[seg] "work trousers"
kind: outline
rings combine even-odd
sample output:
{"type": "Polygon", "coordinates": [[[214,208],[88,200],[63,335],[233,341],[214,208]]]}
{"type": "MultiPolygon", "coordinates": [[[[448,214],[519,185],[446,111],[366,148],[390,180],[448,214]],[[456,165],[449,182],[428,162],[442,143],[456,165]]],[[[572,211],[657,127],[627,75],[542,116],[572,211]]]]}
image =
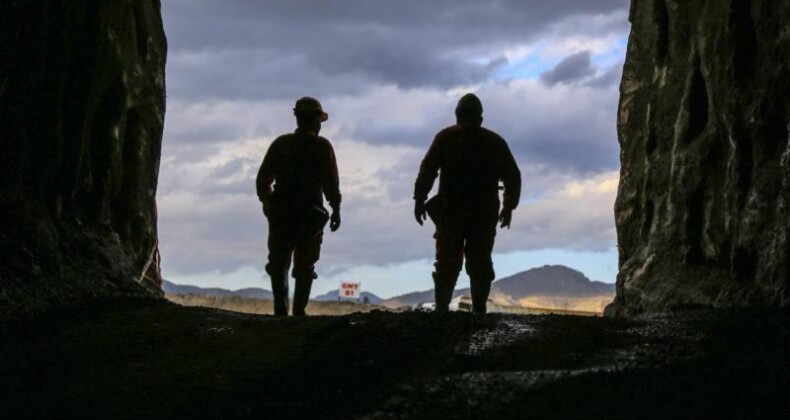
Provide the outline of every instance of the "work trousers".
{"type": "Polygon", "coordinates": [[[291,224],[276,224],[270,223],[269,227],[268,246],[269,252],[266,270],[270,275],[287,274],[293,260],[292,277],[303,279],[316,279],[315,265],[320,257],[320,251],[324,232],[319,231],[314,235],[305,239],[299,239],[291,224]]]}
{"type": "Polygon", "coordinates": [[[479,282],[493,282],[495,275],[491,254],[492,254],[496,234],[497,218],[489,217],[483,220],[448,220],[438,226],[434,235],[436,242],[436,257],[434,278],[436,282],[441,282],[443,286],[454,287],[463,264],[466,258],[466,271],[473,284],[479,282]]]}

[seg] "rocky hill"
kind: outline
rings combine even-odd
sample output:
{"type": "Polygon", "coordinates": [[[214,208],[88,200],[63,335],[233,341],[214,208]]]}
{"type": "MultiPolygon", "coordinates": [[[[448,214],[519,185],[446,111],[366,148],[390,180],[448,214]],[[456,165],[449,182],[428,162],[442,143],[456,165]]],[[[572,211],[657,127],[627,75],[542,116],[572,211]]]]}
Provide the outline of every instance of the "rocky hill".
{"type": "Polygon", "coordinates": [[[531,269],[496,281],[493,285],[493,289],[499,293],[518,298],[539,295],[546,295],[562,297],[588,297],[614,293],[614,284],[591,280],[582,273],[571,268],[561,265],[545,265],[541,267],[531,269]]]}

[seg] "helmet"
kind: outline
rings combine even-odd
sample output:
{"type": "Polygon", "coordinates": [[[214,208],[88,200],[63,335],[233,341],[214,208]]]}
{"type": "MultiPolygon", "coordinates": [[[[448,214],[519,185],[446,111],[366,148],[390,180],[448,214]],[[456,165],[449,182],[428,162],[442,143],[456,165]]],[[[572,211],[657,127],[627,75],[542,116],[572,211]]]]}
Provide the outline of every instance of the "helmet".
{"type": "Polygon", "coordinates": [[[455,110],[456,115],[482,115],[483,111],[482,104],[479,98],[475,94],[468,93],[461,97],[459,101],[455,110]]]}
{"type": "Polygon", "coordinates": [[[302,97],[296,101],[295,106],[293,110],[295,115],[304,112],[312,112],[319,113],[322,122],[328,120],[328,114],[324,112],[320,103],[317,99],[310,97],[302,97]]]}

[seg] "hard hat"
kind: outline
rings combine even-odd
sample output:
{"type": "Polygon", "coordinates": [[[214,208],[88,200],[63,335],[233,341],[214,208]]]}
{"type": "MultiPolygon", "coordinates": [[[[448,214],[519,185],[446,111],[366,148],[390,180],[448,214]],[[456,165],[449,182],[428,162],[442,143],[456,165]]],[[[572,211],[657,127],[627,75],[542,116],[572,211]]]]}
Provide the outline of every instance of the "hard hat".
{"type": "Polygon", "coordinates": [[[315,112],[320,114],[320,118],[322,122],[328,120],[328,114],[324,112],[320,103],[317,99],[310,97],[302,97],[296,101],[295,106],[293,110],[295,115],[302,112],[315,112]]]}
{"type": "Polygon", "coordinates": [[[482,115],[483,111],[482,104],[480,100],[475,94],[468,93],[463,96],[459,100],[455,111],[456,115],[463,114],[475,114],[482,115]]]}

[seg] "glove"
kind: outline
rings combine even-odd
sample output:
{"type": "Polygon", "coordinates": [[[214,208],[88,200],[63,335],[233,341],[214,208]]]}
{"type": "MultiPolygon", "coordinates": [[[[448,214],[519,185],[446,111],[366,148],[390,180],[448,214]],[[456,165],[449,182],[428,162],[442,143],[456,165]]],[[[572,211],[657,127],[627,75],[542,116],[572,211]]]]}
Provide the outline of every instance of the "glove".
{"type": "Polygon", "coordinates": [[[510,229],[510,226],[512,218],[512,209],[504,208],[503,208],[500,213],[499,217],[500,227],[502,228],[506,228],[510,229]]]}
{"type": "Polygon", "coordinates": [[[333,210],[331,215],[330,218],[330,229],[333,233],[334,232],[338,230],[341,224],[341,219],[339,210],[333,210]]]}
{"type": "Polygon", "coordinates": [[[415,205],[414,212],[415,218],[418,224],[423,225],[423,223],[427,218],[427,213],[424,200],[419,200],[415,199],[415,205]]]}

